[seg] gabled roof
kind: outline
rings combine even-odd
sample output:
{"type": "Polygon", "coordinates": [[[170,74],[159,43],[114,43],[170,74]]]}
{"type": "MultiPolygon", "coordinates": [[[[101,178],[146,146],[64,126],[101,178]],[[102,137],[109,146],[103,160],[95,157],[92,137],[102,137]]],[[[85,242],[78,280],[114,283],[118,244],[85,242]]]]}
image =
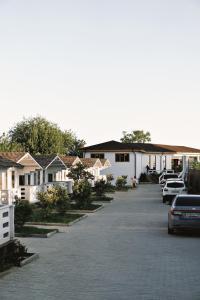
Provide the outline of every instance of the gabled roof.
{"type": "Polygon", "coordinates": [[[79,163],[77,162],[81,162],[80,158],[77,156],[69,156],[59,155],[60,159],[64,162],[64,164],[68,167],[74,166],[72,165],[79,163]]]}
{"type": "Polygon", "coordinates": [[[100,159],[96,158],[80,158],[81,162],[85,167],[90,168],[97,166],[98,167],[102,167],[102,163],[101,163],[100,159]]]}
{"type": "Polygon", "coordinates": [[[24,157],[27,152],[0,152],[0,156],[3,158],[16,162],[18,162],[20,159],[24,157]]]}
{"type": "Polygon", "coordinates": [[[57,167],[63,169],[65,169],[65,165],[63,161],[61,159],[57,154],[51,154],[49,155],[37,155],[33,156],[37,163],[44,169],[46,169],[51,166],[53,167],[57,167]]]}
{"type": "Polygon", "coordinates": [[[93,152],[100,151],[130,151],[148,153],[171,153],[169,154],[178,153],[200,153],[200,149],[198,149],[182,146],[176,146],[166,145],[147,143],[123,143],[115,141],[112,140],[107,142],[90,146],[82,148],[83,151],[95,151],[93,152]]]}
{"type": "Polygon", "coordinates": [[[107,159],[100,159],[101,162],[103,167],[110,167],[111,165],[110,161],[107,159]]]}
{"type": "Polygon", "coordinates": [[[9,168],[13,167],[18,168],[23,168],[23,166],[11,160],[4,158],[1,156],[0,157],[0,168],[6,169],[9,168]]]}

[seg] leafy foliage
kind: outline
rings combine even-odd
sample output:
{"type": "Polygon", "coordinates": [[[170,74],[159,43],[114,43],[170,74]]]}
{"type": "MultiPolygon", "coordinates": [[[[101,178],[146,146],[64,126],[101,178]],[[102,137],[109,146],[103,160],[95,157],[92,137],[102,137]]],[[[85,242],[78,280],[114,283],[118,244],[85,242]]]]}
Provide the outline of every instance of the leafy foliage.
{"type": "Polygon", "coordinates": [[[15,206],[15,226],[18,227],[24,227],[22,226],[26,223],[25,222],[29,221],[30,217],[32,213],[32,206],[28,201],[24,200],[22,200],[16,199],[15,206]]]}
{"type": "Polygon", "coordinates": [[[60,214],[64,214],[70,207],[70,200],[66,189],[59,186],[56,186],[44,192],[38,192],[38,200],[40,201],[38,205],[42,208],[42,210],[44,218],[46,218],[51,214],[53,209],[56,209],[60,214]]]}
{"type": "Polygon", "coordinates": [[[19,151],[23,151],[23,147],[19,144],[15,142],[12,142],[9,136],[4,133],[2,133],[4,134],[0,136],[0,151],[2,152],[19,151]]]}
{"type": "Polygon", "coordinates": [[[105,194],[107,190],[107,183],[102,179],[95,182],[94,190],[97,197],[103,197],[105,194]]]}
{"type": "Polygon", "coordinates": [[[116,187],[118,190],[122,190],[127,188],[126,184],[127,186],[127,176],[123,175],[122,176],[118,176],[116,180],[116,187]]]}
{"type": "Polygon", "coordinates": [[[151,140],[151,135],[149,131],[145,132],[142,130],[136,130],[129,133],[128,133],[125,131],[121,132],[123,133],[123,137],[121,138],[121,142],[126,143],[135,143],[135,142],[139,143],[143,143],[150,142],[151,140]]]}
{"type": "Polygon", "coordinates": [[[83,179],[75,181],[73,188],[73,199],[75,200],[77,208],[82,209],[86,209],[92,202],[91,193],[92,195],[92,189],[91,185],[87,179],[83,179]]]}
{"type": "Polygon", "coordinates": [[[73,165],[70,169],[70,173],[69,171],[68,177],[74,180],[74,181],[82,179],[88,179],[86,180],[90,179],[93,180],[94,178],[94,177],[91,173],[87,171],[85,166],[81,163],[79,163],[74,166],[73,165]]]}
{"type": "Polygon", "coordinates": [[[82,147],[86,144],[84,140],[79,140],[76,136],[71,130],[67,130],[63,131],[55,124],[41,117],[36,117],[25,119],[18,123],[9,131],[8,136],[8,142],[14,145],[20,145],[23,150],[31,153],[32,154],[49,154],[53,153],[66,154],[74,154],[78,153],[80,147],[82,147]]]}

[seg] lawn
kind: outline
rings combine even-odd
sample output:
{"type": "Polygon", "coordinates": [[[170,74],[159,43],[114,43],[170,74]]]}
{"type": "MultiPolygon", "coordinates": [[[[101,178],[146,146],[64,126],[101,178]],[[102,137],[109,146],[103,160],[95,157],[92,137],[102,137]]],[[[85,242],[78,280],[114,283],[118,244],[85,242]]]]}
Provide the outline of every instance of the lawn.
{"type": "Polygon", "coordinates": [[[30,219],[30,222],[34,222],[49,223],[60,223],[67,224],[83,216],[85,214],[72,214],[66,213],[61,215],[61,214],[56,213],[52,213],[47,216],[44,216],[41,212],[41,210],[35,210],[32,215],[30,219]]]}
{"type": "Polygon", "coordinates": [[[17,228],[15,229],[15,233],[18,235],[22,236],[23,238],[23,236],[38,235],[44,235],[56,230],[57,229],[36,228],[38,227],[28,226],[22,226],[24,227],[17,228]]]}

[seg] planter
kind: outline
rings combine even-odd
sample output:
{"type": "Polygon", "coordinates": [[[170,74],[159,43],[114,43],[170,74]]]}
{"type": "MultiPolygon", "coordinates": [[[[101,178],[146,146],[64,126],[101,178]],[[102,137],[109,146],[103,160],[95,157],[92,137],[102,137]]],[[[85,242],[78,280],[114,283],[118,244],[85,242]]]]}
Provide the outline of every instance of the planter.
{"type": "Polygon", "coordinates": [[[22,261],[21,261],[19,266],[22,267],[26,265],[39,258],[39,253],[27,253],[27,254],[22,261]]]}

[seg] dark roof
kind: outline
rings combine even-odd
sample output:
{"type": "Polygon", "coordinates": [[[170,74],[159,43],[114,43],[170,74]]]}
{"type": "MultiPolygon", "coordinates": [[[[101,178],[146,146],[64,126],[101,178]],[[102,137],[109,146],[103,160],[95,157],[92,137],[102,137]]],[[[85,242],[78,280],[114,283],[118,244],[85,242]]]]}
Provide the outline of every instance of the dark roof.
{"type": "Polygon", "coordinates": [[[123,143],[112,140],[107,142],[90,146],[82,148],[83,151],[122,151],[120,150],[127,151],[131,151],[152,153],[175,153],[180,152],[185,153],[183,152],[190,153],[200,153],[200,150],[198,149],[182,146],[176,146],[166,145],[147,143],[123,143]]]}
{"type": "Polygon", "coordinates": [[[69,156],[59,155],[60,158],[64,163],[67,167],[71,167],[76,160],[79,159],[78,156],[69,156]]]}
{"type": "Polygon", "coordinates": [[[23,168],[23,166],[11,160],[4,158],[1,156],[0,157],[0,168],[11,168],[9,167],[23,168]]]}
{"type": "Polygon", "coordinates": [[[49,155],[34,155],[33,157],[38,164],[43,168],[45,168],[54,160],[57,155],[55,154],[51,154],[49,155]]]}

